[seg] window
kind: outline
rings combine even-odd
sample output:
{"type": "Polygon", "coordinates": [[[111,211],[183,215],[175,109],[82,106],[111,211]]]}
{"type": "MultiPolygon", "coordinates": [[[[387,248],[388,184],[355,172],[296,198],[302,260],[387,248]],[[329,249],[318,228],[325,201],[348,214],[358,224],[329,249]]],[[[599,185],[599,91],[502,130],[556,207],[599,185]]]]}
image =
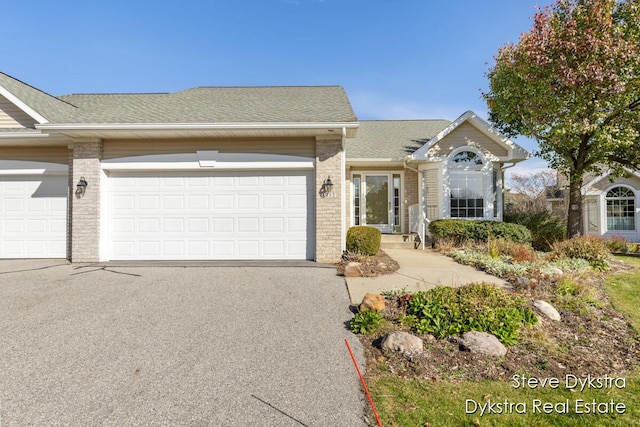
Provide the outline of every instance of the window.
{"type": "Polygon", "coordinates": [[[587,226],[587,232],[594,233],[598,232],[599,226],[598,204],[596,198],[588,198],[586,201],[587,226]]]}
{"type": "Polygon", "coordinates": [[[607,226],[608,230],[628,231],[635,230],[635,193],[630,189],[622,186],[612,188],[606,193],[607,221],[607,226]]]}
{"type": "Polygon", "coordinates": [[[482,169],[484,163],[481,157],[477,154],[471,151],[462,151],[453,156],[450,162],[449,180],[450,188],[450,214],[452,218],[484,218],[483,178],[482,169]]]}
{"type": "Polygon", "coordinates": [[[400,233],[401,231],[400,212],[401,214],[401,201],[400,188],[401,178],[399,174],[393,174],[393,215],[394,219],[393,226],[393,233],[400,233]]]}
{"type": "Polygon", "coordinates": [[[361,193],[360,195],[361,187],[361,175],[353,175],[354,202],[354,225],[360,225],[360,219],[361,197],[361,193]]]}

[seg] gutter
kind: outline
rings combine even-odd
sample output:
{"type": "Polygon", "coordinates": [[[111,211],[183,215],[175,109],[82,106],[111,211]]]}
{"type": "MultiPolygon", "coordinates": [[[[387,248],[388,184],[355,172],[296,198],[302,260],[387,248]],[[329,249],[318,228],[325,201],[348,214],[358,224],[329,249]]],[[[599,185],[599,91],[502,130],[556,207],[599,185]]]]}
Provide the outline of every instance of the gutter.
{"type": "Polygon", "coordinates": [[[357,129],[359,124],[355,122],[310,123],[284,122],[274,123],[262,122],[250,123],[146,123],[124,124],[100,124],[96,123],[86,124],[42,124],[36,125],[36,129],[49,130],[218,130],[220,129],[225,130],[268,129],[331,129],[342,128],[343,130],[350,129],[357,129]]]}

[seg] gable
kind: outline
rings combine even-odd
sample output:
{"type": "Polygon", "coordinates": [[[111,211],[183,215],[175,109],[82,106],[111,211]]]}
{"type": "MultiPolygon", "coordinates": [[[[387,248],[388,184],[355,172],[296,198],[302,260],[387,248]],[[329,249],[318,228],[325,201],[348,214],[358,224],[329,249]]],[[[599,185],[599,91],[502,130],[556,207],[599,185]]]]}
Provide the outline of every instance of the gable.
{"type": "Polygon", "coordinates": [[[452,151],[461,146],[470,146],[475,147],[485,154],[490,154],[499,157],[504,157],[509,155],[507,149],[497,143],[468,122],[464,122],[431,147],[429,150],[429,156],[446,156],[452,151]]]}
{"type": "Polygon", "coordinates": [[[596,189],[601,191],[605,191],[614,186],[618,184],[622,184],[627,185],[637,190],[640,190],[640,178],[636,175],[631,175],[627,177],[621,177],[615,178],[613,183],[607,178],[609,177],[604,177],[597,182],[594,183],[591,187],[592,189],[596,189]]]}
{"type": "Polygon", "coordinates": [[[32,118],[5,97],[0,94],[0,129],[32,128],[35,123],[34,119],[32,118]]]}

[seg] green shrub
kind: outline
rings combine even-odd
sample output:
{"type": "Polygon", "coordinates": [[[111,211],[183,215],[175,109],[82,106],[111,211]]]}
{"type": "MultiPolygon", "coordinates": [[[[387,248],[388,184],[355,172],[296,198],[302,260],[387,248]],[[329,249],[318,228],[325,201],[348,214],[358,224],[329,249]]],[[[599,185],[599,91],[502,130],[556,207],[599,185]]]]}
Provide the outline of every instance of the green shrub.
{"type": "Polygon", "coordinates": [[[380,251],[381,237],[381,232],[376,228],[368,226],[354,226],[348,229],[346,239],[346,247],[347,251],[363,255],[370,256],[376,255],[380,251]]]}
{"type": "Polygon", "coordinates": [[[366,310],[356,314],[350,323],[350,330],[355,333],[360,334],[366,334],[370,333],[374,331],[380,326],[384,319],[382,315],[376,311],[370,310],[366,310]]]}
{"type": "Polygon", "coordinates": [[[504,222],[517,224],[525,226],[531,232],[532,238],[532,245],[536,250],[543,251],[550,251],[553,244],[558,241],[562,241],[566,233],[566,225],[560,220],[547,211],[541,211],[537,212],[521,212],[510,215],[505,215],[504,222]]]}
{"type": "Polygon", "coordinates": [[[460,245],[467,242],[487,242],[489,237],[527,244],[531,244],[531,232],[525,227],[520,225],[488,220],[439,219],[430,223],[429,230],[433,237],[436,244],[440,241],[450,241],[457,245],[460,245]]]}
{"type": "Polygon", "coordinates": [[[553,245],[553,255],[558,258],[580,258],[586,260],[590,264],[592,268],[598,271],[608,270],[610,268],[608,261],[610,254],[606,244],[602,238],[595,236],[581,236],[561,242],[558,242],[553,245]]]}
{"type": "Polygon", "coordinates": [[[510,280],[514,280],[518,277],[527,275],[533,264],[528,262],[512,262],[511,258],[507,256],[501,256],[494,258],[488,253],[483,251],[469,250],[463,251],[454,251],[449,254],[457,263],[465,265],[469,265],[495,276],[510,280]]]}
{"type": "Polygon", "coordinates": [[[536,324],[537,319],[531,309],[527,307],[525,301],[491,284],[485,283],[478,283],[459,288],[437,287],[428,291],[416,293],[409,303],[408,313],[412,318],[413,328],[419,333],[430,333],[439,338],[460,334],[472,330],[490,333],[497,337],[504,344],[511,345],[516,343],[520,326],[536,324]]]}
{"type": "Polygon", "coordinates": [[[531,245],[509,241],[502,239],[492,239],[491,241],[499,255],[506,255],[516,262],[534,262],[538,260],[538,256],[531,245]]]}
{"type": "Polygon", "coordinates": [[[629,252],[630,246],[628,240],[621,236],[613,236],[613,237],[605,239],[605,243],[607,247],[611,253],[621,253],[625,254],[629,252]]]}

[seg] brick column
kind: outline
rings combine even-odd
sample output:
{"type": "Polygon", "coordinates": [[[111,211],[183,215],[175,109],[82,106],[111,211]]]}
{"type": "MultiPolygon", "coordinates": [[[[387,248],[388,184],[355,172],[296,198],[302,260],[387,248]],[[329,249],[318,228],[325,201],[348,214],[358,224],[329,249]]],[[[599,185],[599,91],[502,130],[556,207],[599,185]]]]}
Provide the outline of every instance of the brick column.
{"type": "Polygon", "coordinates": [[[71,262],[94,262],[99,261],[100,225],[100,190],[101,168],[102,142],[95,140],[87,141],[79,140],[73,143],[72,175],[71,190],[71,262]],[[75,194],[77,183],[83,176],[88,183],[84,197],[78,198],[75,194]]]}
{"type": "Polygon", "coordinates": [[[316,138],[316,202],[315,206],[316,212],[316,262],[331,263],[339,261],[342,249],[341,238],[343,220],[341,208],[342,195],[341,190],[344,173],[342,169],[342,143],[341,139],[332,138],[328,139],[316,138]],[[321,192],[322,185],[329,176],[333,184],[333,190],[329,195],[321,192]]]}

